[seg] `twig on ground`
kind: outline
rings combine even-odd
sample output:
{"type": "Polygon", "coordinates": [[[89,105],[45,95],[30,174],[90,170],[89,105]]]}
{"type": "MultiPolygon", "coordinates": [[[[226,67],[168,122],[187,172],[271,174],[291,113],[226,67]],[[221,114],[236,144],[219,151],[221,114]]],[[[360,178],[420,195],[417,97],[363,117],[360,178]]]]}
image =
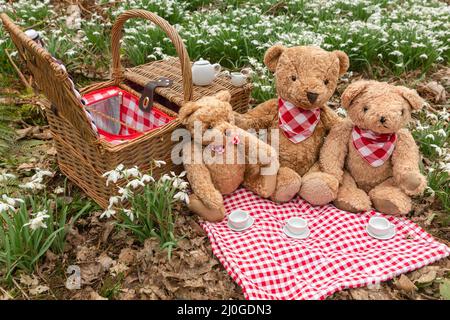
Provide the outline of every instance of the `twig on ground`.
{"type": "Polygon", "coordinates": [[[5,52],[8,58],[8,59],[18,74],[21,80],[27,89],[31,89],[32,91],[32,88],[30,84],[27,80],[23,74],[14,62],[12,58],[7,49],[5,49],[5,52]]]}
{"type": "Polygon", "coordinates": [[[10,299],[14,299],[13,298],[6,290],[1,287],[0,286],[0,291],[6,296],[10,299]]]}
{"type": "Polygon", "coordinates": [[[30,300],[29,296],[26,293],[16,281],[13,277],[12,280],[15,286],[20,290],[24,297],[28,300],[30,300]]]}

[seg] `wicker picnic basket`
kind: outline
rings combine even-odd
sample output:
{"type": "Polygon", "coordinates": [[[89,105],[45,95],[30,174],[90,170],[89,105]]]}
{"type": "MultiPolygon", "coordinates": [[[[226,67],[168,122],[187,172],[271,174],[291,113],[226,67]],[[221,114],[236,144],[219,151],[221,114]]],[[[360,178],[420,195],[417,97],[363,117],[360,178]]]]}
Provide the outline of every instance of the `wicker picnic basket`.
{"type": "Polygon", "coordinates": [[[45,109],[56,147],[58,160],[61,171],[81,188],[103,208],[108,207],[109,197],[115,193],[116,187],[112,185],[106,186],[106,180],[102,175],[122,164],[128,167],[137,166],[144,171],[150,167],[152,160],[165,160],[167,165],[154,170],[153,174],[157,176],[172,170],[179,171],[181,166],[172,164],[171,157],[172,147],[179,142],[170,140],[172,132],[181,126],[173,106],[180,106],[187,101],[194,101],[205,95],[210,95],[224,89],[231,91],[233,110],[243,112],[247,109],[252,86],[248,84],[240,88],[233,87],[227,79],[218,77],[209,87],[194,87],[192,83],[191,64],[188,54],[182,40],[174,28],[165,20],[153,13],[143,10],[129,10],[119,16],[112,29],[112,80],[96,83],[80,90],[82,94],[108,87],[115,86],[140,98],[139,90],[149,81],[164,76],[174,81],[170,87],[157,87],[155,93],[160,100],[156,99],[152,106],[175,119],[159,128],[143,133],[137,138],[114,145],[100,139],[81,103],[74,92],[72,83],[67,73],[46,50],[40,47],[31,39],[5,14],[0,14],[3,25],[8,31],[21,57],[34,77],[35,83],[39,90],[43,92],[48,100],[48,104],[45,109]],[[124,23],[131,18],[142,18],[153,22],[165,32],[175,47],[178,57],[150,63],[132,68],[123,69],[120,59],[120,43],[124,23]]]}

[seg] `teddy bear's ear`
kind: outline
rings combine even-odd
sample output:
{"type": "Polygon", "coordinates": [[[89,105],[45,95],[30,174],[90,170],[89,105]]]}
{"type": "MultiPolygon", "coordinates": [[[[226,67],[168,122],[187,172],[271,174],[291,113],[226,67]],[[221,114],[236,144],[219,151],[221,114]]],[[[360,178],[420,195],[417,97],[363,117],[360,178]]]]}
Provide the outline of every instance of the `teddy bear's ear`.
{"type": "Polygon", "coordinates": [[[189,117],[196,111],[200,108],[200,105],[198,103],[194,102],[187,102],[180,108],[178,116],[180,121],[183,125],[186,125],[188,122],[189,117]]]}
{"type": "Polygon", "coordinates": [[[268,49],[265,54],[264,59],[264,63],[268,68],[271,72],[275,72],[278,62],[279,59],[281,55],[286,49],[283,45],[277,44],[268,49]]]}
{"type": "Polygon", "coordinates": [[[353,83],[348,86],[342,94],[341,97],[341,103],[344,108],[347,109],[349,108],[353,100],[360,94],[361,94],[368,84],[368,81],[361,80],[353,83]]]}
{"type": "Polygon", "coordinates": [[[213,96],[219,100],[226,102],[230,102],[231,98],[231,94],[230,93],[228,90],[221,90],[213,96]]]}
{"type": "Polygon", "coordinates": [[[337,57],[339,60],[339,75],[341,76],[348,70],[349,66],[349,58],[345,52],[339,50],[335,50],[331,53],[334,53],[337,57]]]}
{"type": "Polygon", "coordinates": [[[401,86],[396,87],[400,90],[400,93],[405,100],[409,103],[413,111],[414,110],[419,110],[426,104],[424,100],[420,97],[416,90],[411,89],[401,86]]]}

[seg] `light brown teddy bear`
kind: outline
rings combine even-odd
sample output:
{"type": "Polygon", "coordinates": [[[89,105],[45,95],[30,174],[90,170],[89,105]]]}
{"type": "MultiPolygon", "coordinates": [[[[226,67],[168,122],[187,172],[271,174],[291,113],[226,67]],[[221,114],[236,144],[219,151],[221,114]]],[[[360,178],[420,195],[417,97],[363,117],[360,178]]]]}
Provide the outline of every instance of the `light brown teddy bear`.
{"type": "Polygon", "coordinates": [[[183,162],[193,193],[190,197],[189,209],[209,221],[218,221],[223,219],[225,211],[222,195],[233,193],[241,184],[248,189],[262,197],[267,198],[275,192],[277,172],[279,168],[278,155],[274,149],[253,135],[234,125],[234,114],[229,102],[231,97],[229,91],[221,91],[215,95],[204,97],[194,102],[189,102],[183,105],[179,113],[179,118],[191,134],[192,140],[183,147],[183,162]]]}
{"type": "Polygon", "coordinates": [[[332,126],[339,121],[339,118],[326,104],[336,89],[338,78],[347,71],[349,64],[348,56],[343,51],[335,51],[329,52],[317,47],[309,46],[300,46],[288,48],[281,45],[274,45],[265,53],[264,62],[269,70],[275,73],[277,98],[266,101],[243,115],[236,114],[236,124],[240,127],[246,129],[254,128],[255,130],[262,129],[279,130],[279,158],[281,167],[276,189],[280,192],[271,198],[279,202],[291,200],[278,195],[295,194],[301,183],[300,196],[314,205],[322,205],[330,202],[336,197],[339,184],[338,180],[332,175],[321,172],[318,162],[319,152],[327,133],[332,126]],[[295,171],[298,175],[282,174],[286,167],[295,171]]]}
{"type": "Polygon", "coordinates": [[[420,173],[419,166],[420,157],[418,148],[409,130],[403,127],[410,121],[410,111],[421,109],[424,103],[416,91],[402,86],[396,86],[382,82],[361,80],[349,85],[343,93],[341,98],[343,107],[347,109],[349,118],[333,127],[325,141],[320,156],[320,161],[323,171],[335,176],[340,180],[339,192],[334,203],[338,208],[353,212],[369,210],[372,204],[377,211],[389,214],[407,214],[411,209],[411,201],[410,196],[422,194],[426,186],[426,178],[420,173]]]}

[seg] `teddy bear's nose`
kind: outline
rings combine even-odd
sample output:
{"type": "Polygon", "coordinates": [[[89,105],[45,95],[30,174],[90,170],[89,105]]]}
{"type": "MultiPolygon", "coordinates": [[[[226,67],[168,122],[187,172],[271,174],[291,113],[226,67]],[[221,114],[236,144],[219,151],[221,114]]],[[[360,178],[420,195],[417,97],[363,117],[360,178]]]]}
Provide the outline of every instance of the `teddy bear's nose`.
{"type": "Polygon", "coordinates": [[[310,103],[314,103],[317,99],[318,95],[317,93],[309,92],[307,92],[307,97],[310,103]]]}
{"type": "Polygon", "coordinates": [[[383,125],[386,121],[386,118],[383,116],[380,117],[380,121],[383,125]]]}

